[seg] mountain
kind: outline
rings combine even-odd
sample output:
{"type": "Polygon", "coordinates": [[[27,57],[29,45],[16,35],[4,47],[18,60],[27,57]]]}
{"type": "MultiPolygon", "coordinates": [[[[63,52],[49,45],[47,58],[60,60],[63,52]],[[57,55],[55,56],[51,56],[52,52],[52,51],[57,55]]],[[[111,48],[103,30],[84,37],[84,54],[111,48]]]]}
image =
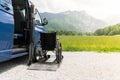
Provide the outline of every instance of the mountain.
{"type": "Polygon", "coordinates": [[[47,29],[50,30],[65,30],[70,31],[85,32],[93,32],[98,29],[101,28],[105,27],[107,24],[103,21],[95,18],[89,15],[84,11],[79,11],[81,12],[77,11],[64,11],[66,12],[56,13],[50,13],[46,12],[41,14],[42,17],[44,18],[44,17],[48,19],[49,23],[48,22],[47,29]]]}

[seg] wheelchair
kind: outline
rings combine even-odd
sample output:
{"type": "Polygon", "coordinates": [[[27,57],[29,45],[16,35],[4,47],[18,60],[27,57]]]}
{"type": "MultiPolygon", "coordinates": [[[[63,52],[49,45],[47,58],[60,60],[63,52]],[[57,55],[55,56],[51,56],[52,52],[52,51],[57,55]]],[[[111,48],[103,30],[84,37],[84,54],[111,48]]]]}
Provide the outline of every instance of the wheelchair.
{"type": "Polygon", "coordinates": [[[55,54],[56,59],[53,61],[56,63],[61,63],[62,59],[63,59],[62,52],[62,46],[60,42],[56,37],[56,32],[51,32],[53,33],[40,33],[40,42],[35,45],[34,54],[35,52],[34,57],[34,61],[37,62],[38,62],[38,61],[42,63],[43,61],[43,63],[51,57],[51,55],[47,53],[51,52],[50,51],[55,54]]]}

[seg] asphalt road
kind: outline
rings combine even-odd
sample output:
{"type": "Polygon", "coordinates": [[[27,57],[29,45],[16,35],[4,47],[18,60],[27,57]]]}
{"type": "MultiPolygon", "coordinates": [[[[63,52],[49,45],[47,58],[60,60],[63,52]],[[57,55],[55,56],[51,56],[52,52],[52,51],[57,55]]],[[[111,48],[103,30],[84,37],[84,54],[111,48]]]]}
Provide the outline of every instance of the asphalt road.
{"type": "Polygon", "coordinates": [[[27,58],[26,56],[20,58],[14,59],[10,61],[2,63],[0,63],[0,80],[120,80],[120,53],[111,53],[103,54],[105,53],[88,52],[63,52],[64,58],[62,63],[60,67],[56,72],[54,71],[47,71],[31,70],[27,70],[28,67],[26,66],[27,58]]]}

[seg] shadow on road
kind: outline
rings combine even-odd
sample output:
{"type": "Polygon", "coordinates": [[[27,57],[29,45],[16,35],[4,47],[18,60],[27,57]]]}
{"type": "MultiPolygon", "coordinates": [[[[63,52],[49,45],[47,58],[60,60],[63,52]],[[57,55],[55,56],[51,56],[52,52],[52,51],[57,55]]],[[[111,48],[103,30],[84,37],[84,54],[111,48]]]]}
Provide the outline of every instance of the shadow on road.
{"type": "Polygon", "coordinates": [[[21,57],[10,60],[9,61],[0,63],[0,74],[13,68],[19,65],[26,65],[27,63],[28,56],[24,56],[22,57],[21,57]]]}

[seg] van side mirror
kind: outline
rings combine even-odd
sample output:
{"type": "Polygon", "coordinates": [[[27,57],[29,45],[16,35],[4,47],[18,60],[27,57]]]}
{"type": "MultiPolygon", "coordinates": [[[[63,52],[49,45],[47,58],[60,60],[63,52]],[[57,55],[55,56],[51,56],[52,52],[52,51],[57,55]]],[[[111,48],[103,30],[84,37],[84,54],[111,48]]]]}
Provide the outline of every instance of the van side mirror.
{"type": "Polygon", "coordinates": [[[42,22],[42,24],[43,26],[48,24],[48,21],[45,17],[42,22]]]}

